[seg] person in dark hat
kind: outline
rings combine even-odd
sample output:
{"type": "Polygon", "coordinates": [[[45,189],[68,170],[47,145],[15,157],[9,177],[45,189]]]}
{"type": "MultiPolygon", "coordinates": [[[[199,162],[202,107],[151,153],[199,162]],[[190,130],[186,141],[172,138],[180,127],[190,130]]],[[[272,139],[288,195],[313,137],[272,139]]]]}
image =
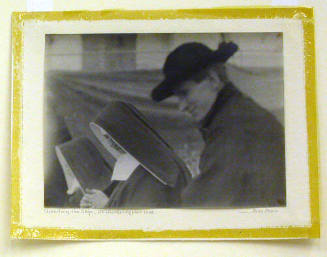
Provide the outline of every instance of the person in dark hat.
{"type": "Polygon", "coordinates": [[[225,68],[225,62],[239,49],[235,43],[221,43],[218,49],[214,51],[202,44],[193,42],[184,44],[178,47],[168,55],[163,69],[165,80],[152,90],[151,96],[154,101],[158,102],[174,95],[178,98],[179,109],[190,115],[198,125],[203,137],[205,145],[200,157],[200,175],[193,180],[182,193],[183,206],[188,207],[230,208],[241,207],[259,207],[286,206],[285,167],[284,131],[282,126],[272,114],[241,93],[228,78],[225,68]]]}
{"type": "Polygon", "coordinates": [[[180,160],[170,147],[152,127],[148,124],[143,116],[133,105],[118,101],[112,101],[107,105],[90,125],[92,131],[110,154],[114,157],[116,161],[111,179],[111,183],[107,189],[103,192],[95,189],[88,189],[81,202],[81,207],[103,208],[108,207],[131,208],[140,208],[149,207],[156,208],[175,207],[181,204],[180,194],[182,190],[190,179],[191,175],[184,163],[180,160]]]}

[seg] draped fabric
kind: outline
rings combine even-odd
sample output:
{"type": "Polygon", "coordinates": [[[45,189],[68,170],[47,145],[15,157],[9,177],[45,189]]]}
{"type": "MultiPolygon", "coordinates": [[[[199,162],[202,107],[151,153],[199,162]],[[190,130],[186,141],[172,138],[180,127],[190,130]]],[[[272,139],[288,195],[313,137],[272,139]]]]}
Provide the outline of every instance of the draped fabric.
{"type": "MultiPolygon", "coordinates": [[[[150,91],[164,78],[160,70],[138,70],[136,71],[112,72],[73,72],[55,71],[47,73],[45,77],[45,111],[45,140],[49,154],[45,155],[47,165],[45,171],[46,185],[51,184],[50,178],[54,177],[53,172],[62,173],[57,166],[56,170],[49,164],[57,161],[53,149],[55,145],[61,143],[53,136],[60,131],[65,131],[66,139],[87,136],[96,146],[109,165],[113,166],[113,160],[101,146],[89,128],[89,123],[110,100],[121,100],[135,105],[144,115],[153,127],[168,143],[185,162],[190,169],[193,175],[199,174],[198,167],[198,159],[204,144],[198,130],[189,117],[178,111],[177,100],[173,97],[160,103],[153,102],[150,97],[150,91]]],[[[237,87],[246,94],[254,96],[255,100],[271,111],[282,121],[283,114],[283,79],[281,70],[244,70],[234,67],[228,67],[228,71],[232,80],[237,87]]],[[[49,206],[52,204],[52,191],[45,188],[49,206]]],[[[63,186],[58,187],[62,191],[63,186]]]]}

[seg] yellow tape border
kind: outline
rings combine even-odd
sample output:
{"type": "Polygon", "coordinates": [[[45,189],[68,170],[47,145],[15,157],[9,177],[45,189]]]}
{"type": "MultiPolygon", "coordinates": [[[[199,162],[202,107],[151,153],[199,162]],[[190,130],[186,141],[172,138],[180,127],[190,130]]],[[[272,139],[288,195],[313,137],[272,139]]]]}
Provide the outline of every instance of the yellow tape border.
{"type": "Polygon", "coordinates": [[[13,93],[12,116],[12,193],[11,237],[19,239],[118,239],[164,238],[168,239],[175,238],[206,238],[210,239],[225,238],[254,238],[318,238],[320,234],[319,209],[319,173],[318,138],[316,96],[315,51],[313,9],[308,7],[277,7],[264,6],[260,7],[237,7],[202,9],[156,10],[118,10],[84,11],[48,12],[19,12],[13,13],[12,20],[13,71],[13,93]],[[248,229],[223,229],[201,230],[168,230],[157,232],[153,232],[138,230],[86,230],[51,228],[28,228],[21,224],[20,166],[20,149],[22,145],[22,107],[23,45],[23,30],[24,22],[28,20],[43,21],[62,21],[83,20],[87,21],[108,20],[114,19],[143,20],[174,19],[294,19],[302,21],[304,34],[305,77],[306,89],[307,127],[308,135],[311,221],[311,227],[291,227],[248,229]]]}

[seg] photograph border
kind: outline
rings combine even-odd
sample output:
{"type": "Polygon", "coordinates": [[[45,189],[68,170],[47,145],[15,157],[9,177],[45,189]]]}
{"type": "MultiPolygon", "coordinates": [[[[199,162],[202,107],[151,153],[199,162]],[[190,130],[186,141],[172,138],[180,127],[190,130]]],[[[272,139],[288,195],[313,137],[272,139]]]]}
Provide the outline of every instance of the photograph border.
{"type": "Polygon", "coordinates": [[[319,165],[318,152],[316,85],[314,28],[314,20],[313,9],[308,7],[227,7],[226,8],[194,9],[162,10],[119,10],[85,11],[45,12],[14,12],[12,18],[13,77],[12,100],[12,135],[11,158],[12,175],[11,196],[12,202],[11,225],[11,237],[18,239],[147,239],[219,239],[228,238],[232,239],[245,238],[255,239],[274,238],[319,238],[320,234],[319,209],[319,180],[318,169],[319,165]],[[310,196],[311,226],[306,227],[294,226],[279,228],[236,229],[182,230],[147,231],[139,230],[93,230],[48,228],[44,227],[32,228],[25,227],[21,222],[21,195],[20,184],[22,137],[22,110],[23,48],[23,34],[24,22],[29,20],[42,21],[75,21],[82,20],[86,21],[109,20],[113,19],[138,20],[183,19],[290,19],[301,20],[303,27],[305,70],[305,82],[308,155],[309,168],[310,196]]]}

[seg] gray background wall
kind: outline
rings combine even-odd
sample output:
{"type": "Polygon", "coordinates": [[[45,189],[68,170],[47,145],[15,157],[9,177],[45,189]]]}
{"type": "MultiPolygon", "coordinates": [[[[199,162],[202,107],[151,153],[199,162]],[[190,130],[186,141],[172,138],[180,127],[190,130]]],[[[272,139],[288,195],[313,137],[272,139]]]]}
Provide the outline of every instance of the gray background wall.
{"type": "MultiPolygon", "coordinates": [[[[200,33],[198,34],[109,34],[85,35],[48,35],[46,46],[47,65],[46,66],[48,70],[70,70],[74,71],[83,70],[90,70],[98,71],[111,69],[114,70],[121,69],[125,70],[144,69],[157,69],[161,68],[167,54],[176,47],[182,43],[195,41],[203,43],[214,50],[222,39],[221,33],[210,34],[200,33]],[[125,65],[119,66],[119,62],[115,59],[122,57],[127,57],[128,61],[122,61],[125,65]],[[112,56],[111,61],[106,58],[112,56]],[[113,66],[115,62],[117,66],[113,66]]],[[[231,40],[238,44],[240,49],[229,62],[243,67],[274,68],[282,68],[283,63],[282,54],[282,33],[225,33],[224,36],[227,41],[231,40]]]]}

